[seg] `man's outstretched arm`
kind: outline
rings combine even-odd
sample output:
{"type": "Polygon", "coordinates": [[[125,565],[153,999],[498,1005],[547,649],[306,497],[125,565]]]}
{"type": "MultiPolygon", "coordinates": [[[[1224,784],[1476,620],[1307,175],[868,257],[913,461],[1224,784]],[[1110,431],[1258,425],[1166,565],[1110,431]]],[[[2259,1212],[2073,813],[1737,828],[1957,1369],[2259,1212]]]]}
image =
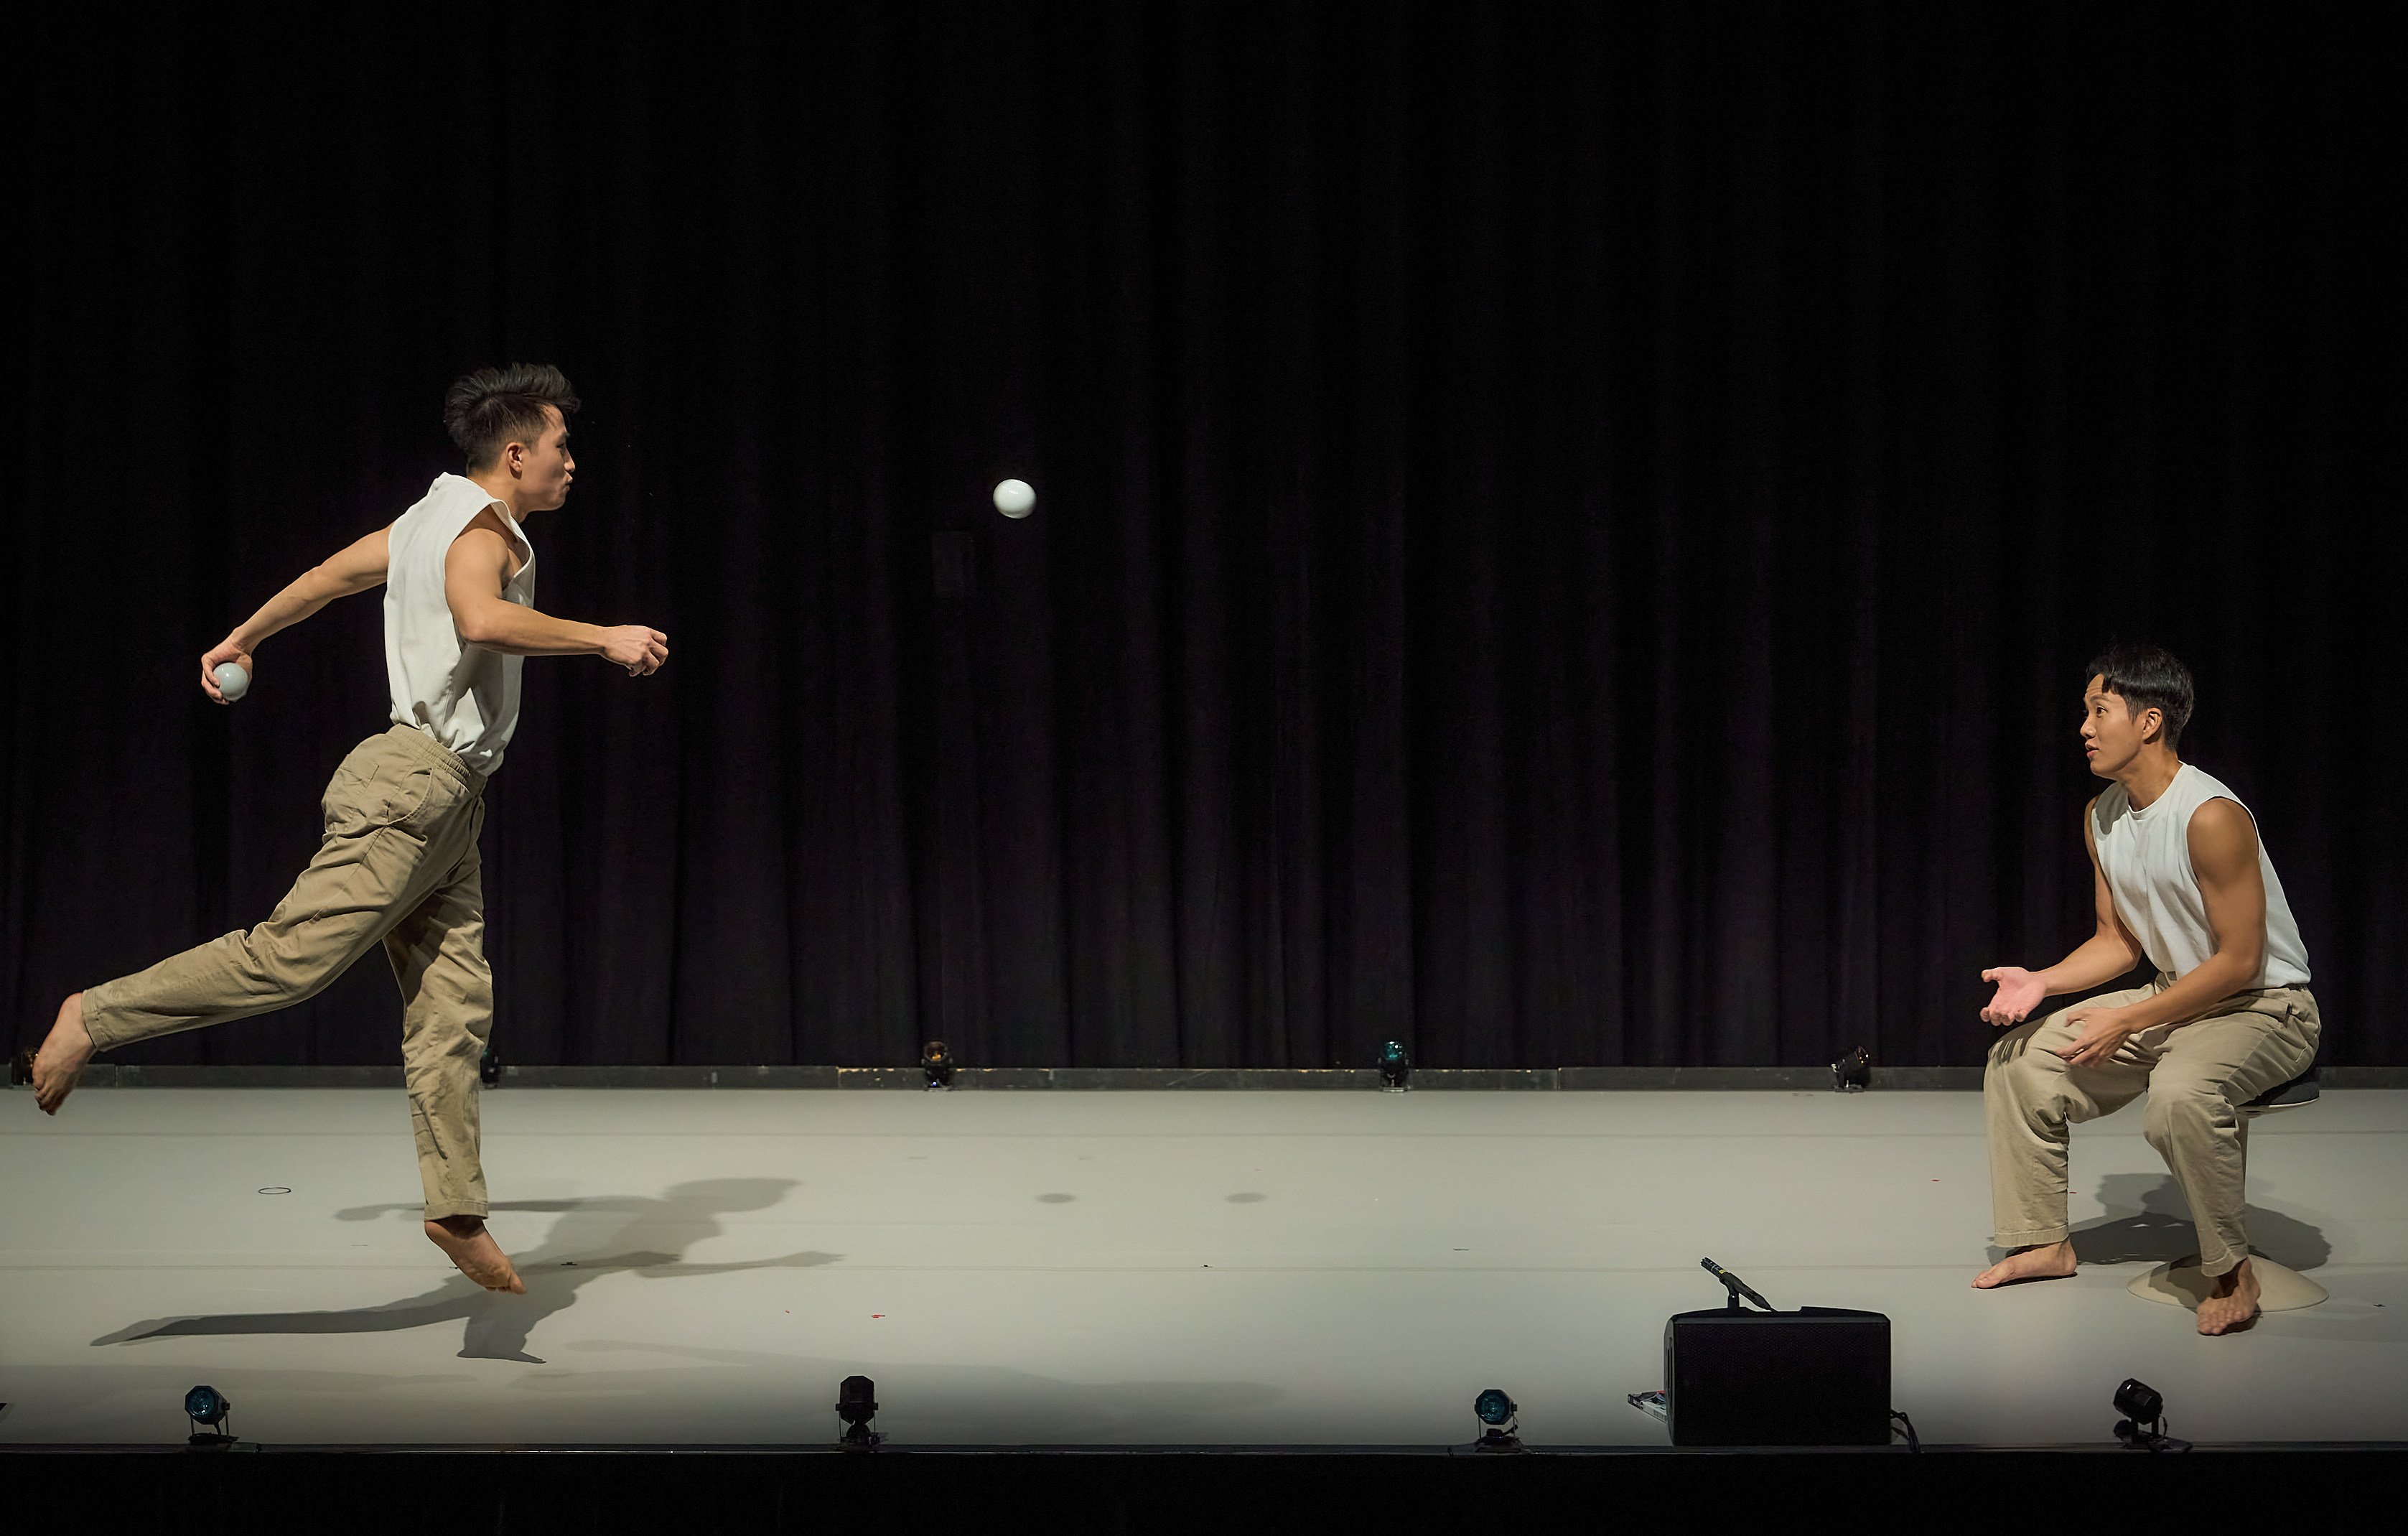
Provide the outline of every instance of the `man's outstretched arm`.
{"type": "Polygon", "coordinates": [[[602,626],[555,618],[507,600],[503,595],[514,553],[490,511],[472,521],[446,553],[445,595],[461,639],[483,649],[521,656],[599,654],[639,677],[656,670],[668,657],[665,634],[643,625],[602,626]]]}
{"type": "Polygon", "coordinates": [[[385,582],[389,565],[389,525],[363,537],[289,583],[201,658],[203,690],[217,703],[227,703],[212,676],[215,667],[232,660],[248,672],[255,671],[252,652],[270,636],[312,615],[333,599],[369,590],[385,582]]]}
{"type": "Polygon", "coordinates": [[[2045,997],[2090,990],[2128,972],[2143,958],[2142,946],[2121,920],[2096,853],[2090,807],[2085,807],[2084,839],[2093,869],[2096,927],[2091,937],[2055,965],[2035,972],[2015,966],[1985,969],[1981,979],[1998,983],[1994,998],[1982,1012],[1983,1020],[2001,1026],[2021,1023],[2045,997]]]}

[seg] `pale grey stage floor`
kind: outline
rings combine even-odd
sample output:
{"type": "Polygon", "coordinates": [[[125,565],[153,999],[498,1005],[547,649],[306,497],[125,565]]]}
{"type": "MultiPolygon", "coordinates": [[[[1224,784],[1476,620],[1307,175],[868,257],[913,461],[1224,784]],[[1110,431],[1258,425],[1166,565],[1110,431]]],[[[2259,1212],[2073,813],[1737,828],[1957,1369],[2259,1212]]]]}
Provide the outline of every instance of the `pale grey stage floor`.
{"type": "Polygon", "coordinates": [[[27,1091],[0,1094],[0,1442],[163,1443],[182,1435],[181,1391],[204,1380],[228,1394],[243,1438],[272,1443],[824,1443],[838,1379],[857,1371],[877,1379],[882,1429],[902,1443],[1463,1443],[1476,1391],[1507,1387],[1534,1444],[1663,1444],[1624,1395],[1657,1386],[1667,1314],[1720,1303],[1701,1255],[1740,1271],[1775,1304],[1872,1308],[1894,1319],[1895,1398],[1930,1443],[2015,1444],[2104,1441],[2116,1382],[2135,1374],[2165,1392],[2173,1432],[2202,1441],[2408,1439],[2408,1092],[2350,1091],[2258,1125],[2253,1150],[2253,1242],[2328,1285],[2329,1302],[2219,1341],[2196,1337],[2189,1314],[2125,1294],[2141,1265],[2189,1247],[2185,1212],[2132,1109],[2076,1132],[2074,1211],[2090,1264],[2075,1281],[1976,1294],[1988,1219],[1978,1094],[1005,1092],[510,1090],[483,1101],[495,1226],[530,1283],[525,1298],[486,1297],[452,1273],[420,1234],[411,1140],[398,1091],[87,1089],[46,1122],[27,1091]]]}

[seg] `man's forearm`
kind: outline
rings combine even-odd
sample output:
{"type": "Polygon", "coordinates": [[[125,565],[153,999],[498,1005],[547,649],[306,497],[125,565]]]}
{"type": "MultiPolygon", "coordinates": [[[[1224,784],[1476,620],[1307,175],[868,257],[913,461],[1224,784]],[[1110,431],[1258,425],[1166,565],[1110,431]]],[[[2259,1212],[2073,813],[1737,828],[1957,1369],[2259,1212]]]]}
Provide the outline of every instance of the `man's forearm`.
{"type": "Polygon", "coordinates": [[[2214,1006],[2250,985],[2262,969],[2262,957],[2218,951],[2159,993],[2126,1006],[2125,1012],[2139,1029],[2172,1023],[2186,1023],[2206,1015],[2214,1006]]]}
{"type": "Polygon", "coordinates": [[[554,618],[534,610],[498,599],[480,607],[461,628],[462,638],[481,648],[505,654],[527,656],[594,654],[605,650],[605,632],[601,626],[554,618]]]}
{"type": "Polygon", "coordinates": [[[2125,943],[2106,934],[2096,934],[2054,966],[2036,974],[2052,996],[2086,991],[2125,975],[2140,959],[2125,943]]]}
{"type": "Polygon", "coordinates": [[[341,580],[322,567],[312,567],[282,589],[232,632],[229,638],[246,651],[254,651],[265,639],[312,615],[332,600],[366,588],[341,580]]]}

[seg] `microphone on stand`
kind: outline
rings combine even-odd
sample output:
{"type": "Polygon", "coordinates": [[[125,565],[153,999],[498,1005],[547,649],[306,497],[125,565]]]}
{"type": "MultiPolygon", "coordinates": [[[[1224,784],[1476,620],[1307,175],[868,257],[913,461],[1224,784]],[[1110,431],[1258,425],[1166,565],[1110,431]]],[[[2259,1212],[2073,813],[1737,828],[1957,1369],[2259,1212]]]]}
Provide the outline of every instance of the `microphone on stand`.
{"type": "Polygon", "coordinates": [[[1701,1259],[1701,1266],[1724,1284],[1728,1293],[1728,1310],[1734,1312],[1741,1311],[1740,1298],[1743,1296],[1768,1313],[1775,1311],[1762,1297],[1736,1276],[1708,1257],[1701,1259]]]}

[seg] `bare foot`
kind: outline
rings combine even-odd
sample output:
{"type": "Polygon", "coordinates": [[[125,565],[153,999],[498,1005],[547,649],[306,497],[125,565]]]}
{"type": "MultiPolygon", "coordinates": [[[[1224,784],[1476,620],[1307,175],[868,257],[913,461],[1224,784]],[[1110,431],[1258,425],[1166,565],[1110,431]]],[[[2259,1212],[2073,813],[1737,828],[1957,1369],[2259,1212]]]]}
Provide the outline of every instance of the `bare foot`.
{"type": "Polygon", "coordinates": [[[2198,1307],[2198,1331],[2204,1335],[2217,1335],[2247,1328],[2259,1315],[2260,1287],[2245,1257],[2233,1270],[2210,1280],[2210,1294],[2198,1307]]]}
{"type": "Polygon", "coordinates": [[[2024,1282],[2070,1277],[2075,1273],[2077,1259],[2070,1239],[2051,1244],[2028,1246],[2013,1250],[2005,1258],[1980,1273],[1971,1284],[1976,1288],[1993,1288],[2024,1282]]]}
{"type": "Polygon", "coordinates": [[[424,1221],[425,1233],[447,1256],[464,1274],[486,1289],[523,1295],[525,1287],[509,1259],[490,1235],[481,1217],[462,1215],[424,1221]]]}
{"type": "Polygon", "coordinates": [[[52,1028],[36,1054],[33,1065],[33,1079],[38,1107],[47,1114],[54,1115],[75,1086],[95,1049],[82,1021],[81,992],[70,995],[62,1004],[52,1028]]]}

